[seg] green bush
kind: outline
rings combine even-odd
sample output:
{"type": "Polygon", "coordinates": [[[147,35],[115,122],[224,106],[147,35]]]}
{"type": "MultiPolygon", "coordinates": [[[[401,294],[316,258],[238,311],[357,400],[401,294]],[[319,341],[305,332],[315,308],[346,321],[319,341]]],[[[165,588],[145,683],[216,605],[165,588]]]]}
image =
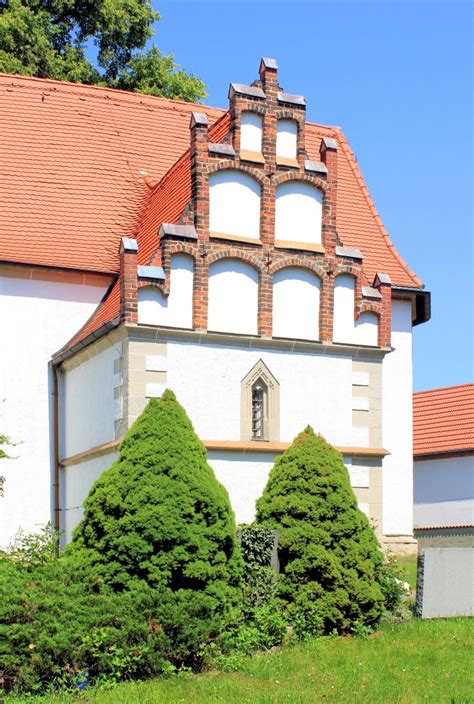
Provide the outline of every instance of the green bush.
{"type": "Polygon", "coordinates": [[[257,503],[257,523],[280,530],[278,549],[281,574],[277,584],[276,595],[283,606],[299,637],[335,632],[344,633],[353,632],[363,626],[372,627],[378,622],[384,610],[383,577],[383,554],[366,516],[359,510],[350,483],[349,476],[339,452],[308,426],[276,461],[263,494],[257,503]]]}
{"type": "Polygon", "coordinates": [[[183,638],[183,649],[176,647],[175,664],[195,665],[196,648],[217,635],[234,607],[240,603],[240,585],[242,562],[237,542],[235,523],[226,490],[219,484],[207,462],[206,449],[196,435],[189,419],[171,391],[167,390],[159,400],[153,398],[128,432],[121,445],[118,459],[94,484],[84,505],[84,518],[75,531],[72,543],[65,552],[74,565],[86,564],[116,591],[128,588],[137,580],[159,590],[174,609],[165,617],[177,639],[183,638]],[[188,653],[184,645],[185,641],[189,643],[188,653]]]}

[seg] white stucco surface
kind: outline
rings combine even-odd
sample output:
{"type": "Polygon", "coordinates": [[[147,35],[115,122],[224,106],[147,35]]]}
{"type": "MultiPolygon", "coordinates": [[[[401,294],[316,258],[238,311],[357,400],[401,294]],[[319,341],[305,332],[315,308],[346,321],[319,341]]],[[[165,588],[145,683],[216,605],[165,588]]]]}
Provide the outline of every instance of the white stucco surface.
{"type": "Polygon", "coordinates": [[[64,532],[64,540],[65,544],[71,540],[73,530],[77,524],[82,519],[83,513],[83,504],[93,484],[100,475],[112,465],[118,454],[114,452],[112,452],[67,468],[61,471],[60,481],[61,489],[61,506],[63,509],[61,513],[61,525],[64,532]]]}
{"type": "Polygon", "coordinates": [[[240,149],[257,152],[261,152],[262,140],[262,116],[256,113],[248,111],[241,112],[241,124],[240,149]]]}
{"type": "Polygon", "coordinates": [[[314,340],[319,339],[320,280],[313,272],[297,267],[290,267],[279,271],[273,276],[273,336],[301,339],[314,340]]]}
{"type": "Polygon", "coordinates": [[[61,436],[61,457],[69,457],[110,441],[114,438],[114,422],[117,416],[114,395],[114,360],[122,356],[122,343],[117,343],[84,361],[79,365],[61,375],[62,416],[60,420],[61,436]]]}
{"type": "Polygon", "coordinates": [[[383,402],[382,412],[383,428],[383,445],[391,454],[383,459],[383,518],[384,534],[396,534],[411,535],[413,528],[413,457],[412,434],[412,394],[413,390],[411,305],[409,301],[394,300],[392,304],[392,346],[395,350],[385,357],[382,368],[383,402]]]}
{"type": "Polygon", "coordinates": [[[210,218],[210,231],[215,232],[229,234],[256,239],[260,238],[260,199],[261,189],[259,184],[246,173],[235,170],[223,170],[211,174],[209,178],[210,218]]]}
{"type": "Polygon", "coordinates": [[[322,194],[320,190],[307,183],[299,181],[289,181],[278,186],[276,190],[275,235],[276,240],[286,240],[304,243],[317,244],[321,243],[322,194]]]}
{"type": "Polygon", "coordinates": [[[194,262],[191,256],[180,254],[171,256],[170,273],[170,291],[169,296],[165,296],[155,287],[146,287],[138,289],[138,322],[143,324],[164,325],[173,327],[192,328],[193,306],[193,288],[194,262]]]}
{"type": "Polygon", "coordinates": [[[52,354],[62,347],[88,319],[105,292],[105,287],[93,285],[21,278],[0,277],[0,318],[3,332],[0,347],[0,399],[6,399],[0,406],[2,431],[21,444],[11,450],[16,459],[2,462],[1,472],[6,478],[4,499],[0,499],[0,546],[6,546],[20,527],[29,533],[51,519],[51,497],[52,447],[51,443],[52,389],[48,363],[52,354]]]}
{"type": "Polygon", "coordinates": [[[250,334],[258,334],[258,293],[259,277],[257,271],[243,261],[230,259],[221,259],[209,266],[208,313],[208,329],[214,331],[250,334]]]}
{"type": "Polygon", "coordinates": [[[277,123],[277,133],[276,150],[277,156],[288,158],[296,159],[297,153],[297,144],[298,126],[295,120],[280,119],[277,123]]]}
{"type": "Polygon", "coordinates": [[[336,277],[334,287],[334,306],[333,329],[333,338],[334,342],[342,342],[372,346],[377,346],[378,342],[378,316],[370,312],[363,312],[356,321],[354,317],[355,311],[355,278],[350,275],[343,274],[336,277]]]}
{"type": "Polygon", "coordinates": [[[474,524],[474,455],[461,457],[454,457],[434,460],[414,461],[414,527],[466,526],[474,524]]]}
{"type": "Polygon", "coordinates": [[[347,275],[340,275],[335,278],[334,287],[334,305],[333,328],[333,338],[334,342],[352,342],[353,337],[354,325],[355,295],[355,280],[353,276],[347,275]]]}
{"type": "Polygon", "coordinates": [[[241,425],[241,381],[261,358],[280,385],[280,441],[291,441],[308,423],[335,445],[346,446],[352,445],[352,358],[347,356],[332,356],[321,354],[279,351],[264,349],[221,345],[184,342],[168,342],[167,350],[168,364],[167,384],[176,394],[178,399],[186,409],[200,438],[208,440],[239,440],[241,425]],[[183,369],[192,369],[191,382],[189,375],[183,374],[183,369]]]}

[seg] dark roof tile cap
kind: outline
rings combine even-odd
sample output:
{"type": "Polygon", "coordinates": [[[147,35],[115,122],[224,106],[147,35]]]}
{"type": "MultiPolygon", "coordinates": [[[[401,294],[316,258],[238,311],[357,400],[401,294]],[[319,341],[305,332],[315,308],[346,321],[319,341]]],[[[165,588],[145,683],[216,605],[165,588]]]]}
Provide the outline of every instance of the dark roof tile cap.
{"type": "Polygon", "coordinates": [[[309,160],[305,160],[304,166],[306,171],[309,171],[317,173],[326,174],[329,172],[325,164],[319,161],[309,160]]]}
{"type": "Polygon", "coordinates": [[[231,96],[232,92],[239,94],[244,95],[255,98],[265,99],[266,97],[265,93],[260,87],[256,86],[251,86],[243,84],[237,83],[230,83],[229,96],[231,96]]]}
{"type": "Polygon", "coordinates": [[[164,269],[160,266],[150,266],[139,265],[137,268],[137,274],[139,278],[146,278],[160,280],[165,280],[165,276],[164,269]]]}
{"type": "Polygon", "coordinates": [[[376,289],[372,287],[364,286],[362,288],[362,296],[366,298],[381,299],[382,297],[381,292],[376,289]]]}
{"type": "Polygon", "coordinates": [[[195,240],[197,237],[196,229],[192,226],[188,226],[176,224],[168,223],[163,223],[160,227],[159,232],[160,238],[167,236],[177,236],[195,240]]]}
{"type": "Polygon", "coordinates": [[[385,273],[377,272],[377,273],[374,279],[374,286],[377,286],[377,284],[386,284],[391,285],[391,279],[389,275],[385,273]]]}
{"type": "Polygon", "coordinates": [[[306,106],[306,100],[304,96],[285,93],[286,92],[277,92],[277,98],[279,102],[290,103],[296,105],[302,106],[306,106]]]}
{"type": "Polygon", "coordinates": [[[130,252],[137,252],[138,250],[138,245],[137,240],[132,238],[122,237],[121,240],[121,248],[123,251],[130,252]]]}
{"type": "Polygon", "coordinates": [[[196,112],[192,112],[191,121],[191,126],[207,126],[208,124],[208,118],[206,114],[204,113],[196,112]]]}
{"type": "Polygon", "coordinates": [[[211,153],[235,157],[235,151],[231,144],[224,143],[208,143],[208,152],[211,153]]]}
{"type": "Polygon", "coordinates": [[[335,251],[336,256],[345,257],[355,259],[363,259],[363,254],[359,249],[352,247],[336,246],[335,251]]]}
{"type": "Polygon", "coordinates": [[[323,151],[327,149],[329,150],[333,150],[337,151],[338,147],[336,140],[332,138],[327,137],[323,137],[322,139],[321,146],[321,150],[323,151]]]}
{"type": "Polygon", "coordinates": [[[261,57],[260,68],[262,64],[268,69],[277,70],[278,68],[278,63],[276,59],[265,57],[261,57]]]}

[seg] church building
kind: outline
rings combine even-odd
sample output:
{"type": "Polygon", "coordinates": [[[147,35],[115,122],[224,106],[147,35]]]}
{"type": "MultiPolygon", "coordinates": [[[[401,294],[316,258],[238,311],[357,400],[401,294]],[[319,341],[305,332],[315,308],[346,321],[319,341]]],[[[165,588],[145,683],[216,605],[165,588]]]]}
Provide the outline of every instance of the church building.
{"type": "Polygon", "coordinates": [[[0,545],[7,545],[19,527],[30,532],[51,519],[67,541],[82,515],[82,505],[94,480],[115,460],[120,441],[150,399],[172,388],[208,450],[209,463],[228,492],[238,523],[251,522],[274,460],[308,423],[341,451],[360,507],[372,520],[381,543],[401,552],[413,551],[412,329],[430,318],[430,295],[395,249],[374,206],[355,158],[340,128],[306,122],[306,99],[281,88],[275,59],[262,58],[258,78],[250,84],[230,83],[228,110],[97,87],[1,74],[0,79],[0,309],[2,325],[0,356],[0,429],[18,443],[0,469],[6,480],[0,504],[0,545]]]}

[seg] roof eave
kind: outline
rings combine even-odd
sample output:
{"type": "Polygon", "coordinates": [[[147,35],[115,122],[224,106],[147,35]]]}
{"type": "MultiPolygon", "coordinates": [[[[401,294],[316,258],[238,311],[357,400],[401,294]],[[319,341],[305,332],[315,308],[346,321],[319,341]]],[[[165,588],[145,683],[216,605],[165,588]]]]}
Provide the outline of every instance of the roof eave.
{"type": "Polygon", "coordinates": [[[70,347],[65,349],[64,348],[52,356],[52,365],[57,366],[81,350],[105,335],[111,330],[120,326],[121,322],[120,316],[115,317],[112,321],[108,321],[87,336],[70,347]]]}
{"type": "Polygon", "coordinates": [[[431,317],[431,293],[422,288],[398,286],[392,285],[392,291],[397,299],[410,300],[414,302],[414,313],[412,319],[412,327],[429,321],[431,317]]]}

